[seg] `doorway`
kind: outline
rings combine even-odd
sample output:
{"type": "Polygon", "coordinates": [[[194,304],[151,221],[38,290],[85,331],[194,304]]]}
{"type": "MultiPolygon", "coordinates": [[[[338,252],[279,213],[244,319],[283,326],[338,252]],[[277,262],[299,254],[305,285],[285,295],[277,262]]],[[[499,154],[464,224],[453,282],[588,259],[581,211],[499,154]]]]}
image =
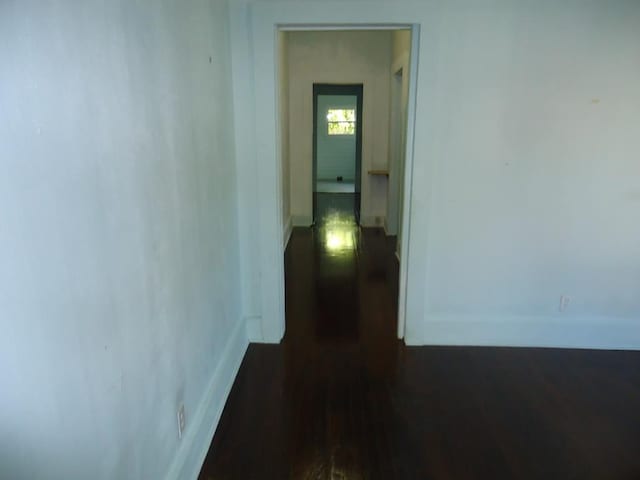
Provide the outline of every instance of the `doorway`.
{"type": "MultiPolygon", "coordinates": [[[[378,194],[387,190],[387,175],[385,169],[389,153],[387,129],[382,124],[389,121],[389,86],[390,68],[401,57],[406,67],[403,71],[403,97],[408,99],[405,124],[405,176],[401,222],[403,232],[399,266],[397,304],[397,338],[403,338],[407,311],[415,312],[421,309],[420,296],[407,287],[414,279],[409,273],[410,258],[421,251],[407,248],[411,234],[410,221],[414,132],[417,92],[419,25],[402,23],[354,25],[301,25],[292,20],[274,22],[271,17],[259,21],[259,31],[253,41],[253,47],[263,53],[256,59],[255,69],[268,73],[262,80],[254,85],[256,98],[255,125],[268,125],[276,119],[276,134],[269,129],[257,128],[255,145],[249,149],[259,149],[258,176],[261,181],[259,193],[258,230],[265,243],[256,256],[259,260],[253,269],[263,288],[255,289],[258,315],[251,317],[249,324],[250,338],[254,341],[278,342],[284,337],[285,327],[285,272],[282,254],[287,249],[296,250],[296,238],[302,235],[317,236],[321,233],[308,227],[313,224],[313,84],[360,85],[369,93],[363,98],[362,147],[361,204],[360,227],[376,227],[383,234],[385,199],[378,194]],[[346,47],[352,44],[354,38],[367,33],[390,31],[395,40],[396,33],[406,33],[407,43],[404,49],[388,48],[370,37],[359,42],[366,56],[388,59],[375,70],[363,64],[364,56],[348,54],[346,47]],[[327,47],[320,54],[310,50],[312,43],[327,34],[340,47],[327,47]],[[297,38],[299,50],[292,49],[294,37],[301,35],[306,39],[297,38]],[[353,37],[349,40],[337,40],[347,36],[353,37]],[[274,26],[279,34],[273,37],[274,26]]],[[[328,246],[339,245],[340,236],[327,235],[328,246]]],[[[374,271],[371,278],[378,278],[378,271],[374,271]]]]}
{"type": "Polygon", "coordinates": [[[362,157],[362,123],[363,85],[347,85],[313,84],[313,223],[317,222],[321,200],[325,203],[337,203],[348,204],[348,208],[353,210],[356,224],[360,224],[362,157]]]}

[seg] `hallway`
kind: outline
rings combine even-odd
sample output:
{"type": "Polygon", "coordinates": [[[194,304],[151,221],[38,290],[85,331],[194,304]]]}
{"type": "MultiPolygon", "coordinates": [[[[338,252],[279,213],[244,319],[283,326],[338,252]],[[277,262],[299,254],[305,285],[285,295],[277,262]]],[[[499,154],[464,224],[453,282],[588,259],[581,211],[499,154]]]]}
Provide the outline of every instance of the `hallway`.
{"type": "Polygon", "coordinates": [[[398,266],[394,253],[394,238],[385,236],[382,229],[360,229],[354,220],[354,194],[317,194],[317,225],[314,229],[295,228],[285,255],[287,329],[282,345],[251,345],[237,379],[212,447],[201,473],[201,479],[252,478],[295,479],[366,478],[378,472],[385,478],[392,478],[393,460],[388,453],[388,433],[384,416],[391,412],[388,383],[395,375],[400,344],[396,338],[396,310],[398,266]]]}
{"type": "Polygon", "coordinates": [[[317,228],[295,229],[285,255],[287,332],[281,345],[251,345],[240,369],[200,476],[201,480],[236,479],[343,479],[590,478],[635,478],[640,472],[640,461],[634,448],[640,440],[640,379],[637,370],[639,352],[460,347],[406,347],[396,339],[397,262],[393,252],[393,241],[379,229],[361,229],[355,224],[349,195],[319,194],[317,228]]]}

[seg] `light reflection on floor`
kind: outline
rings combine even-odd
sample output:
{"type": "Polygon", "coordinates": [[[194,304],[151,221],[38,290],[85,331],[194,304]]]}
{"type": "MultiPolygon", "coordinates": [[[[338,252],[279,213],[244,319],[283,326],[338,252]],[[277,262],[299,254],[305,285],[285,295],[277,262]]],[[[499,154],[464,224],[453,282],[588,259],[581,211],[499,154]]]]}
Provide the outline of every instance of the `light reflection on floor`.
{"type": "Polygon", "coordinates": [[[323,223],[320,227],[324,241],[324,246],[327,251],[338,254],[347,251],[352,251],[354,247],[354,237],[357,226],[352,216],[340,211],[333,211],[323,219],[323,223]]]}
{"type": "Polygon", "coordinates": [[[354,256],[356,245],[356,236],[358,232],[358,228],[353,215],[348,212],[332,209],[323,216],[318,225],[318,229],[322,243],[322,246],[328,256],[334,257],[349,258],[354,256]]]}
{"type": "Polygon", "coordinates": [[[351,194],[331,194],[319,193],[316,198],[316,219],[314,233],[313,277],[314,281],[313,286],[316,307],[313,313],[313,327],[318,341],[336,341],[357,342],[359,335],[360,314],[358,267],[361,233],[355,217],[355,196],[351,194]]]}

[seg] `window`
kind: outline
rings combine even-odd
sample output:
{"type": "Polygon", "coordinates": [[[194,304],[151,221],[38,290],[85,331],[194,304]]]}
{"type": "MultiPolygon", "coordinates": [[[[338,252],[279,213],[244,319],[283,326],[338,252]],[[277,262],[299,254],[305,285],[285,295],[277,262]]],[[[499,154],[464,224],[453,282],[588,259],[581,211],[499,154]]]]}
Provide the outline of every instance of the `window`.
{"type": "Polygon", "coordinates": [[[328,129],[328,135],[355,135],[355,109],[328,109],[327,113],[328,129]]]}

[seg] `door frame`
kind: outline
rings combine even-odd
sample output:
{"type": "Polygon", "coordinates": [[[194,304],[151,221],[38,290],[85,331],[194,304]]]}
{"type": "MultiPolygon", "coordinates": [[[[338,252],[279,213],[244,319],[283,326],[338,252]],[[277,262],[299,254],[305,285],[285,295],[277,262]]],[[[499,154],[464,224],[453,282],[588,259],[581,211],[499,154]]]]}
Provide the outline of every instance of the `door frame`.
{"type": "MultiPolygon", "coordinates": [[[[365,10],[357,2],[347,1],[338,9],[327,9],[325,5],[316,5],[289,3],[285,9],[278,3],[264,2],[232,7],[232,40],[236,41],[239,61],[233,64],[233,80],[253,94],[248,98],[239,93],[243,90],[234,88],[234,100],[238,102],[236,126],[249,129],[256,134],[247,141],[237,133],[236,145],[240,152],[239,182],[242,191],[255,192],[255,203],[241,203],[240,229],[247,251],[247,258],[241,262],[241,278],[244,283],[243,298],[243,317],[246,321],[249,341],[279,344],[285,333],[285,309],[282,200],[283,196],[280,143],[281,123],[277,106],[279,101],[278,38],[280,31],[391,30],[406,29],[412,32],[410,60],[409,101],[407,111],[407,125],[403,224],[398,303],[398,336],[411,344],[421,340],[420,326],[425,317],[425,293],[426,273],[429,256],[428,241],[429,205],[420,204],[421,212],[415,219],[419,228],[412,228],[414,190],[412,184],[414,173],[424,179],[433,166],[432,158],[425,155],[429,140],[427,136],[415,137],[416,121],[427,122],[415,114],[418,106],[424,107],[430,96],[417,96],[418,84],[428,83],[432,78],[429,61],[425,72],[419,70],[419,61],[428,59],[420,46],[434,40],[430,17],[423,9],[412,4],[378,4],[376,8],[365,10]],[[414,163],[414,153],[423,155],[419,164],[414,163]],[[419,80],[423,72],[429,80],[419,80]],[[423,26],[428,38],[423,40],[423,26]]],[[[424,189],[431,193],[431,186],[425,182],[424,189]]],[[[422,203],[424,194],[418,198],[422,203]]]]}
{"type": "MultiPolygon", "coordinates": [[[[409,55],[408,72],[402,72],[408,75],[408,95],[405,125],[404,150],[404,163],[402,200],[403,208],[399,222],[399,229],[404,233],[401,237],[399,267],[398,310],[397,315],[397,339],[404,339],[406,330],[408,303],[410,243],[411,229],[411,205],[413,181],[415,125],[416,119],[419,50],[420,44],[420,24],[413,23],[399,24],[395,23],[323,24],[302,24],[288,23],[284,24],[274,23],[274,40],[280,31],[330,31],[353,30],[411,30],[411,45],[409,55]]],[[[286,324],[284,305],[284,271],[282,267],[282,294],[278,296],[280,317],[279,322],[281,335],[284,336],[286,324]]],[[[281,119],[279,113],[275,111],[276,117],[276,135],[275,139],[277,162],[277,166],[281,170],[280,155],[277,145],[280,145],[280,132],[281,119]]],[[[280,79],[277,67],[274,72],[275,80],[274,88],[275,92],[274,105],[279,103],[279,85],[280,79]]],[[[279,206],[282,198],[282,185],[278,181],[276,184],[279,206]]],[[[279,54],[274,41],[274,66],[279,64],[279,54]]]]}
{"type": "Polygon", "coordinates": [[[360,222],[361,200],[360,194],[362,190],[362,165],[363,99],[364,84],[339,84],[313,83],[313,145],[312,174],[312,215],[313,223],[315,224],[317,212],[317,194],[316,190],[317,180],[317,113],[318,95],[335,95],[356,96],[356,131],[355,174],[354,184],[356,188],[355,192],[355,196],[357,216],[356,221],[359,226],[360,222]]]}

